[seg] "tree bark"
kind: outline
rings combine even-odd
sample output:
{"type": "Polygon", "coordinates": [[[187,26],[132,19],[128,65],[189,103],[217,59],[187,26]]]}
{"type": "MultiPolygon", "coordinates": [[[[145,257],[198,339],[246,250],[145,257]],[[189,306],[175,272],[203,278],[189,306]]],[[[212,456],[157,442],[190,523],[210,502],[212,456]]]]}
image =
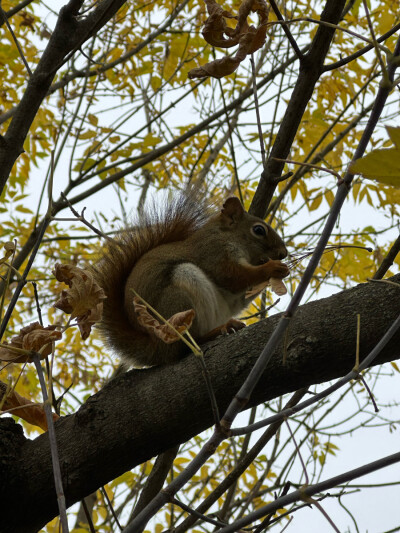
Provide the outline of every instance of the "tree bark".
{"type": "MultiPolygon", "coordinates": [[[[212,425],[213,419],[207,390],[196,359],[190,355],[175,364],[143,370],[132,370],[114,379],[98,393],[94,395],[74,414],[56,421],[56,430],[64,488],[68,506],[74,503],[124,472],[194,436],[212,425]]],[[[380,282],[363,284],[330,297],[301,306],[291,322],[286,341],[286,364],[283,363],[283,344],[278,348],[255,390],[248,407],[270,400],[280,395],[342,376],[354,366],[356,341],[357,313],[361,315],[360,359],[365,357],[387,330],[400,313],[400,275],[392,278],[399,286],[380,282]]],[[[46,433],[31,441],[23,436],[21,427],[8,418],[0,420],[0,471],[1,533],[31,533],[41,528],[57,514],[57,509],[48,438],[46,433]]],[[[279,319],[278,315],[262,321],[235,334],[209,343],[205,348],[205,358],[221,414],[246,378],[256,359],[279,319]]],[[[400,358],[400,333],[399,331],[382,352],[374,365],[400,358]]]]}

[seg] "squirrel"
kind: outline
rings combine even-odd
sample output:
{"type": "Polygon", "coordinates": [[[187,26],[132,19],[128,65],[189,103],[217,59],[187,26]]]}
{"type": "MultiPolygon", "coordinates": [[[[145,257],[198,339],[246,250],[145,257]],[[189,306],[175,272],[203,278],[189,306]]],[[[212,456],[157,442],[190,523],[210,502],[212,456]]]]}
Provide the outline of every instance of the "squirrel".
{"type": "Polygon", "coordinates": [[[234,319],[268,283],[269,278],[285,278],[290,270],[280,260],[288,256],[285,244],[275,231],[261,219],[246,212],[237,197],[229,197],[218,212],[195,194],[185,193],[170,201],[162,212],[142,213],[136,226],[124,229],[106,245],[99,260],[92,269],[95,278],[106,294],[102,319],[99,326],[106,343],[112,349],[126,362],[134,366],[151,366],[169,363],[181,358],[189,350],[181,340],[168,344],[154,335],[140,323],[135,306],[133,290],[166,319],[178,313],[192,309],[194,318],[189,330],[193,338],[200,344],[230,330],[240,329],[245,324],[234,319]]]}

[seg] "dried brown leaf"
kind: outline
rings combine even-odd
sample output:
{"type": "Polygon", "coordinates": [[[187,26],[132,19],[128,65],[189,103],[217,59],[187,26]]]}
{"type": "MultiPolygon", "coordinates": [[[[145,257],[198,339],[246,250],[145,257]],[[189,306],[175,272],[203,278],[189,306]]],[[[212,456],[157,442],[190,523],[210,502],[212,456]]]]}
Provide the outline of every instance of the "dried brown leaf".
{"type": "Polygon", "coordinates": [[[0,264],[2,264],[8,260],[14,252],[16,247],[14,242],[13,241],[9,241],[3,244],[3,248],[5,249],[5,254],[3,258],[0,258],[0,264]]]}
{"type": "MultiPolygon", "coordinates": [[[[42,404],[38,404],[33,402],[14,391],[6,391],[7,387],[5,384],[0,382],[0,400],[3,402],[2,411],[6,412],[8,410],[13,409],[12,413],[30,423],[39,427],[45,431],[48,429],[45,412],[42,404]],[[6,394],[4,401],[2,396],[6,394]]],[[[52,413],[53,419],[55,422],[59,417],[56,413],[52,413]]]]}
{"type": "Polygon", "coordinates": [[[146,306],[136,297],[134,299],[134,307],[139,324],[151,335],[160,339],[167,344],[171,344],[181,339],[177,333],[183,334],[192,324],[196,312],[192,309],[177,313],[168,319],[169,324],[173,326],[174,330],[166,324],[162,323],[151,315],[146,306]]]}
{"type": "Polygon", "coordinates": [[[213,0],[206,0],[206,3],[209,16],[205,23],[203,31],[203,36],[208,43],[214,46],[225,48],[229,48],[239,43],[238,51],[234,57],[225,57],[208,63],[202,66],[191,70],[188,74],[189,79],[206,77],[209,76],[217,78],[221,78],[234,72],[246,56],[256,51],[264,45],[266,37],[269,8],[265,0],[244,0],[241,5],[237,17],[224,10],[213,0]],[[259,23],[257,28],[248,25],[247,18],[250,12],[257,12],[259,19],[259,23]],[[225,18],[233,18],[238,20],[236,27],[233,29],[226,24],[225,18]]]}
{"type": "Polygon", "coordinates": [[[11,343],[3,343],[5,346],[0,347],[0,360],[12,362],[32,362],[32,354],[24,354],[18,353],[11,348],[15,348],[40,353],[40,358],[43,359],[51,353],[52,349],[52,342],[61,339],[62,335],[61,332],[55,330],[53,326],[44,327],[39,324],[39,322],[35,322],[21,329],[19,334],[11,339],[11,343]]]}
{"type": "Polygon", "coordinates": [[[103,301],[106,297],[104,291],[95,281],[93,275],[89,272],[73,265],[65,264],[56,264],[53,273],[57,280],[61,281],[67,284],[70,288],[62,291],[59,299],[53,306],[71,315],[72,318],[76,318],[83,340],[89,336],[92,326],[101,319],[103,308],[103,301]]]}
{"type": "Polygon", "coordinates": [[[287,294],[287,290],[285,285],[282,280],[283,279],[275,278],[270,278],[269,282],[270,282],[271,289],[276,295],[281,296],[287,294]]]}

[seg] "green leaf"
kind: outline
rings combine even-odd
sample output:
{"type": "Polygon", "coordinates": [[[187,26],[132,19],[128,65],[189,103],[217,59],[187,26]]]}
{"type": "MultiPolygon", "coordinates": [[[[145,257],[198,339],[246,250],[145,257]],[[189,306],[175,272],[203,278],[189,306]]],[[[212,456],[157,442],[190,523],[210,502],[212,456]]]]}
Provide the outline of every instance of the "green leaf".
{"type": "Polygon", "coordinates": [[[400,128],[387,127],[388,134],[396,148],[384,149],[379,149],[373,150],[368,154],[352,163],[350,167],[350,171],[355,174],[360,174],[367,178],[383,184],[398,187],[400,186],[400,128]]]}
{"type": "Polygon", "coordinates": [[[373,180],[386,185],[391,185],[396,187],[400,187],[400,149],[379,149],[371,151],[367,156],[355,161],[350,167],[350,171],[355,174],[362,174],[365,178],[373,180]]]}

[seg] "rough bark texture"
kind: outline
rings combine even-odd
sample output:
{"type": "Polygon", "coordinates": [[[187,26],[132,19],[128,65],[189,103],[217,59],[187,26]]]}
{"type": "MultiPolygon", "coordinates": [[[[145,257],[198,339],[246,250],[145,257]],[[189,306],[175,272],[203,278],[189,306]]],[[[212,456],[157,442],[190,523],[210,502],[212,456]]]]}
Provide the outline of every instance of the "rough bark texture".
{"type": "MultiPolygon", "coordinates": [[[[194,357],[188,356],[176,364],[139,371],[131,371],[113,380],[101,391],[90,398],[75,414],[59,420],[56,425],[64,487],[68,506],[89,494],[103,484],[150,458],[194,436],[212,424],[210,403],[198,364],[194,357]]],[[[399,287],[384,283],[362,284],[333,296],[302,306],[290,324],[287,342],[287,363],[282,364],[283,346],[278,349],[253,394],[249,407],[308,385],[319,383],[344,375],[354,366],[357,312],[361,314],[361,357],[365,356],[385,333],[400,311],[399,287]]],[[[0,471],[1,533],[35,532],[57,514],[57,509],[48,439],[46,433],[33,440],[23,438],[21,428],[9,419],[1,419],[0,424],[0,471]]],[[[244,380],[280,317],[274,316],[229,337],[209,343],[206,349],[206,361],[220,409],[222,413],[244,380]]],[[[400,358],[400,332],[379,356],[375,364],[400,358]]],[[[400,286],[400,274],[394,278],[400,286]]]]}

